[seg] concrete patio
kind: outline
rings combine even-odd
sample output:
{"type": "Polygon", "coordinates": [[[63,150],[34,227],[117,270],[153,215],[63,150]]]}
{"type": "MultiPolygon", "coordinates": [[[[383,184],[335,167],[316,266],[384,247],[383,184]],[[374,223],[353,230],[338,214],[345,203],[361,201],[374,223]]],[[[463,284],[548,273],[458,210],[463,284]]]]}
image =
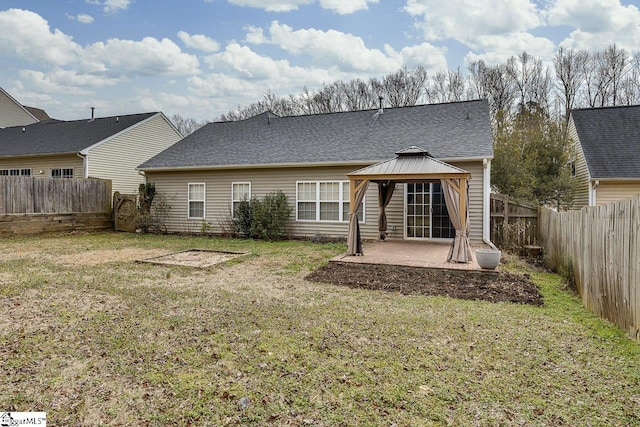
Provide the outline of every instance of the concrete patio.
{"type": "Polygon", "coordinates": [[[450,246],[448,242],[393,240],[385,241],[363,241],[363,256],[349,256],[342,254],[335,257],[329,261],[333,262],[367,264],[373,264],[394,265],[434,269],[479,272],[497,272],[497,270],[487,270],[480,267],[475,258],[475,249],[490,248],[486,245],[472,245],[472,259],[470,263],[451,263],[446,261],[450,246]]]}

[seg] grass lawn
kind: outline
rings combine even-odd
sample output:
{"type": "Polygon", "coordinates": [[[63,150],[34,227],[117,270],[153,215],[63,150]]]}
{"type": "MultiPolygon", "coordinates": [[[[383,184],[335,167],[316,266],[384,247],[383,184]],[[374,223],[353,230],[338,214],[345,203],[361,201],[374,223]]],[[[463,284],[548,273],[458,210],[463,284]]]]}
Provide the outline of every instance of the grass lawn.
{"type": "Polygon", "coordinates": [[[103,233],[105,234],[3,239],[0,263],[0,411],[46,411],[51,426],[88,425],[283,425],[512,426],[640,426],[640,347],[616,328],[584,311],[578,299],[563,290],[558,275],[530,272],[545,297],[544,307],[468,301],[346,288],[304,281],[305,275],[345,249],[345,245],[302,242],[263,242],[103,233]],[[195,247],[231,251],[248,251],[251,255],[206,270],[136,263],[132,260],[195,247]]]}

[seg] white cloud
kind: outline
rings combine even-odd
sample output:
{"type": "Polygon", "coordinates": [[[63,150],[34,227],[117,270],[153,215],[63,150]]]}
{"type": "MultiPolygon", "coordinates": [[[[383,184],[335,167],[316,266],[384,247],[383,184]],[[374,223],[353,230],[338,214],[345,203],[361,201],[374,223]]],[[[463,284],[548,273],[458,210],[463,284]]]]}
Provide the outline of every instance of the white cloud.
{"type": "Polygon", "coordinates": [[[300,67],[292,67],[287,60],[275,60],[269,57],[259,55],[246,46],[242,46],[236,43],[230,43],[223,52],[205,58],[205,62],[214,70],[224,70],[233,72],[247,79],[256,80],[274,79],[282,75],[283,71],[290,75],[293,71],[304,75],[304,68],[300,67]]]}
{"type": "Polygon", "coordinates": [[[274,43],[290,54],[299,55],[308,55],[313,58],[316,63],[327,66],[334,65],[346,71],[367,71],[379,73],[393,71],[402,66],[400,58],[389,56],[377,49],[368,49],[362,39],[351,34],[344,33],[334,30],[323,31],[314,29],[308,29],[294,30],[288,26],[273,20],[269,29],[270,38],[266,38],[261,30],[250,28],[246,39],[258,44],[263,43],[274,43]]]}
{"type": "Polygon", "coordinates": [[[408,68],[414,68],[420,65],[428,71],[437,71],[447,69],[447,62],[446,57],[447,49],[442,47],[437,47],[425,42],[419,45],[406,47],[402,48],[399,54],[402,59],[402,66],[406,66],[408,68]]]}
{"type": "Polygon", "coordinates": [[[626,6],[621,4],[619,0],[557,0],[549,9],[547,13],[549,24],[556,26],[566,25],[577,28],[560,45],[579,49],[592,50],[601,50],[614,43],[621,47],[634,52],[640,44],[640,11],[637,6],[631,5],[626,6]]]}
{"type": "Polygon", "coordinates": [[[116,85],[119,81],[118,79],[109,77],[104,75],[84,74],[73,70],[67,70],[59,68],[56,68],[46,73],[34,70],[20,70],[20,78],[31,83],[32,87],[36,87],[46,93],[80,93],[84,94],[89,93],[86,88],[98,88],[116,85]]]}
{"type": "MultiPolygon", "coordinates": [[[[231,0],[227,0],[232,4],[263,9],[270,12],[287,12],[296,10],[301,6],[314,3],[317,0],[231,0]]],[[[360,10],[366,10],[369,3],[378,3],[379,0],[319,0],[320,6],[324,9],[330,10],[339,14],[350,14],[360,10]]]]}
{"type": "Polygon", "coordinates": [[[204,35],[190,35],[184,31],[179,31],[177,34],[180,39],[185,45],[190,48],[200,50],[207,52],[214,52],[218,51],[220,47],[218,42],[204,35]]]}
{"type": "Polygon", "coordinates": [[[520,32],[537,27],[543,23],[540,14],[532,0],[408,0],[404,10],[420,20],[415,25],[422,30],[427,40],[455,39],[463,43],[471,43],[478,37],[484,35],[496,35],[520,32]]]}
{"type": "Polygon", "coordinates": [[[313,2],[313,0],[272,0],[268,1],[260,0],[227,0],[231,3],[240,6],[244,6],[263,9],[270,12],[286,12],[298,9],[299,6],[309,4],[313,2]]]}
{"type": "Polygon", "coordinates": [[[77,59],[82,50],[81,46],[74,42],[72,38],[57,29],[51,31],[48,22],[39,15],[30,11],[18,9],[10,9],[0,12],[0,54],[12,56],[25,61],[40,64],[62,65],[70,63],[77,59]]]}
{"type": "Polygon", "coordinates": [[[80,13],[82,14],[72,15],[66,14],[67,18],[71,20],[76,20],[81,23],[89,24],[94,22],[94,18],[90,15],[80,13]]]}
{"type": "Polygon", "coordinates": [[[320,0],[320,5],[325,9],[331,10],[339,14],[349,14],[353,13],[357,11],[364,10],[368,9],[368,3],[378,3],[378,0],[320,0]]]}
{"type": "Polygon", "coordinates": [[[553,42],[546,38],[540,37],[536,37],[528,33],[520,32],[502,36],[480,36],[472,46],[479,53],[469,52],[465,57],[465,63],[481,59],[490,64],[495,64],[504,63],[511,57],[526,51],[535,57],[546,61],[551,59],[555,53],[556,48],[553,42]]]}
{"type": "Polygon", "coordinates": [[[334,67],[327,68],[305,67],[291,65],[288,60],[278,60],[258,54],[246,46],[242,46],[236,43],[230,43],[223,52],[206,57],[205,62],[212,68],[212,73],[202,77],[196,76],[189,78],[188,83],[191,92],[203,96],[221,97],[229,99],[236,99],[240,102],[246,103],[248,98],[253,102],[269,90],[282,94],[297,93],[305,86],[312,88],[320,86],[324,82],[329,83],[335,80],[349,80],[354,77],[366,77],[362,75],[343,72],[334,67]]]}
{"type": "Polygon", "coordinates": [[[115,39],[110,39],[106,42],[98,42],[89,46],[85,50],[86,60],[96,64],[104,64],[107,70],[116,73],[123,73],[129,75],[142,75],[146,76],[163,75],[187,75],[199,73],[199,63],[196,56],[184,53],[174,42],[166,38],[159,40],[152,37],[146,37],[139,41],[115,39]]]}
{"type": "Polygon", "coordinates": [[[103,4],[104,8],[103,10],[107,13],[113,13],[117,12],[121,10],[126,10],[131,2],[131,0],[105,0],[103,4]]]}
{"type": "Polygon", "coordinates": [[[86,14],[78,14],[76,19],[80,22],[83,23],[89,24],[94,22],[94,18],[90,15],[86,14]]]}

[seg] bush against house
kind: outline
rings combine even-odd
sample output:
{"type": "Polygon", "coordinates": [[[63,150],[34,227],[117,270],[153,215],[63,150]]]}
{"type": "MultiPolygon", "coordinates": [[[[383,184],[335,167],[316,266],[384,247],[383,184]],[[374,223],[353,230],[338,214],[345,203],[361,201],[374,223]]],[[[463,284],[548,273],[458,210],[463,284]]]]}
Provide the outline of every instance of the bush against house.
{"type": "Polygon", "coordinates": [[[240,202],[234,215],[234,225],[238,233],[244,237],[268,240],[278,240],[283,239],[286,235],[285,228],[286,222],[293,210],[289,205],[287,197],[282,191],[278,190],[279,191],[268,193],[262,201],[256,198],[246,199],[240,202]]]}

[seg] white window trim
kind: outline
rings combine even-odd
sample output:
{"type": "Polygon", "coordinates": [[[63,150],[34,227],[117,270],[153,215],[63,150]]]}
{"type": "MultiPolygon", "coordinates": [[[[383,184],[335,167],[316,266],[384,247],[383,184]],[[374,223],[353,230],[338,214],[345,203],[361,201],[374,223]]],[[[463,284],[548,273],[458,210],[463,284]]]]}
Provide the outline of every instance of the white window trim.
{"type": "Polygon", "coordinates": [[[75,177],[75,171],[73,167],[70,168],[66,167],[58,167],[56,168],[51,168],[50,170],[50,174],[49,174],[51,178],[67,178],[67,179],[71,178],[71,179],[75,177]],[[64,175],[64,171],[66,170],[70,170],[72,176],[70,177],[65,177],[64,175]],[[56,169],[60,171],[60,176],[58,177],[54,177],[53,173],[56,169]]]}
{"type": "MultiPolygon", "coordinates": [[[[295,213],[296,222],[309,223],[327,223],[342,224],[349,222],[348,214],[346,219],[343,214],[344,208],[344,203],[350,203],[349,197],[345,199],[345,188],[349,190],[349,181],[335,180],[303,180],[301,181],[296,181],[295,194],[296,194],[295,213]],[[339,220],[320,220],[320,183],[340,183],[339,198],[339,220]],[[314,202],[316,205],[316,220],[299,219],[298,212],[298,207],[300,202],[314,202]],[[298,189],[299,184],[315,184],[316,188],[316,197],[314,201],[301,201],[297,198],[299,194],[298,189]]],[[[362,218],[358,218],[360,223],[364,225],[366,216],[365,213],[366,209],[364,209],[366,201],[366,195],[362,203],[362,218]]]]}
{"type": "Polygon", "coordinates": [[[237,182],[232,182],[231,185],[231,217],[234,218],[234,203],[238,203],[242,201],[243,200],[234,200],[234,195],[233,191],[234,189],[234,185],[247,185],[247,183],[249,187],[249,191],[248,200],[250,200],[252,196],[252,186],[250,181],[239,181],[237,182]]]}
{"type": "Polygon", "coordinates": [[[4,174],[0,175],[1,176],[32,176],[32,168],[26,167],[18,167],[14,168],[4,168],[0,169],[0,171],[6,171],[6,175],[4,174]],[[26,170],[30,171],[28,175],[21,173],[26,170]],[[18,173],[14,175],[11,174],[12,171],[17,171],[18,173]]]}
{"type": "Polygon", "coordinates": [[[206,218],[206,182],[189,182],[187,186],[187,219],[195,219],[202,220],[206,218]],[[203,217],[194,217],[190,216],[190,202],[203,202],[203,217]],[[203,200],[192,200],[190,197],[190,185],[203,185],[203,200]]]}

